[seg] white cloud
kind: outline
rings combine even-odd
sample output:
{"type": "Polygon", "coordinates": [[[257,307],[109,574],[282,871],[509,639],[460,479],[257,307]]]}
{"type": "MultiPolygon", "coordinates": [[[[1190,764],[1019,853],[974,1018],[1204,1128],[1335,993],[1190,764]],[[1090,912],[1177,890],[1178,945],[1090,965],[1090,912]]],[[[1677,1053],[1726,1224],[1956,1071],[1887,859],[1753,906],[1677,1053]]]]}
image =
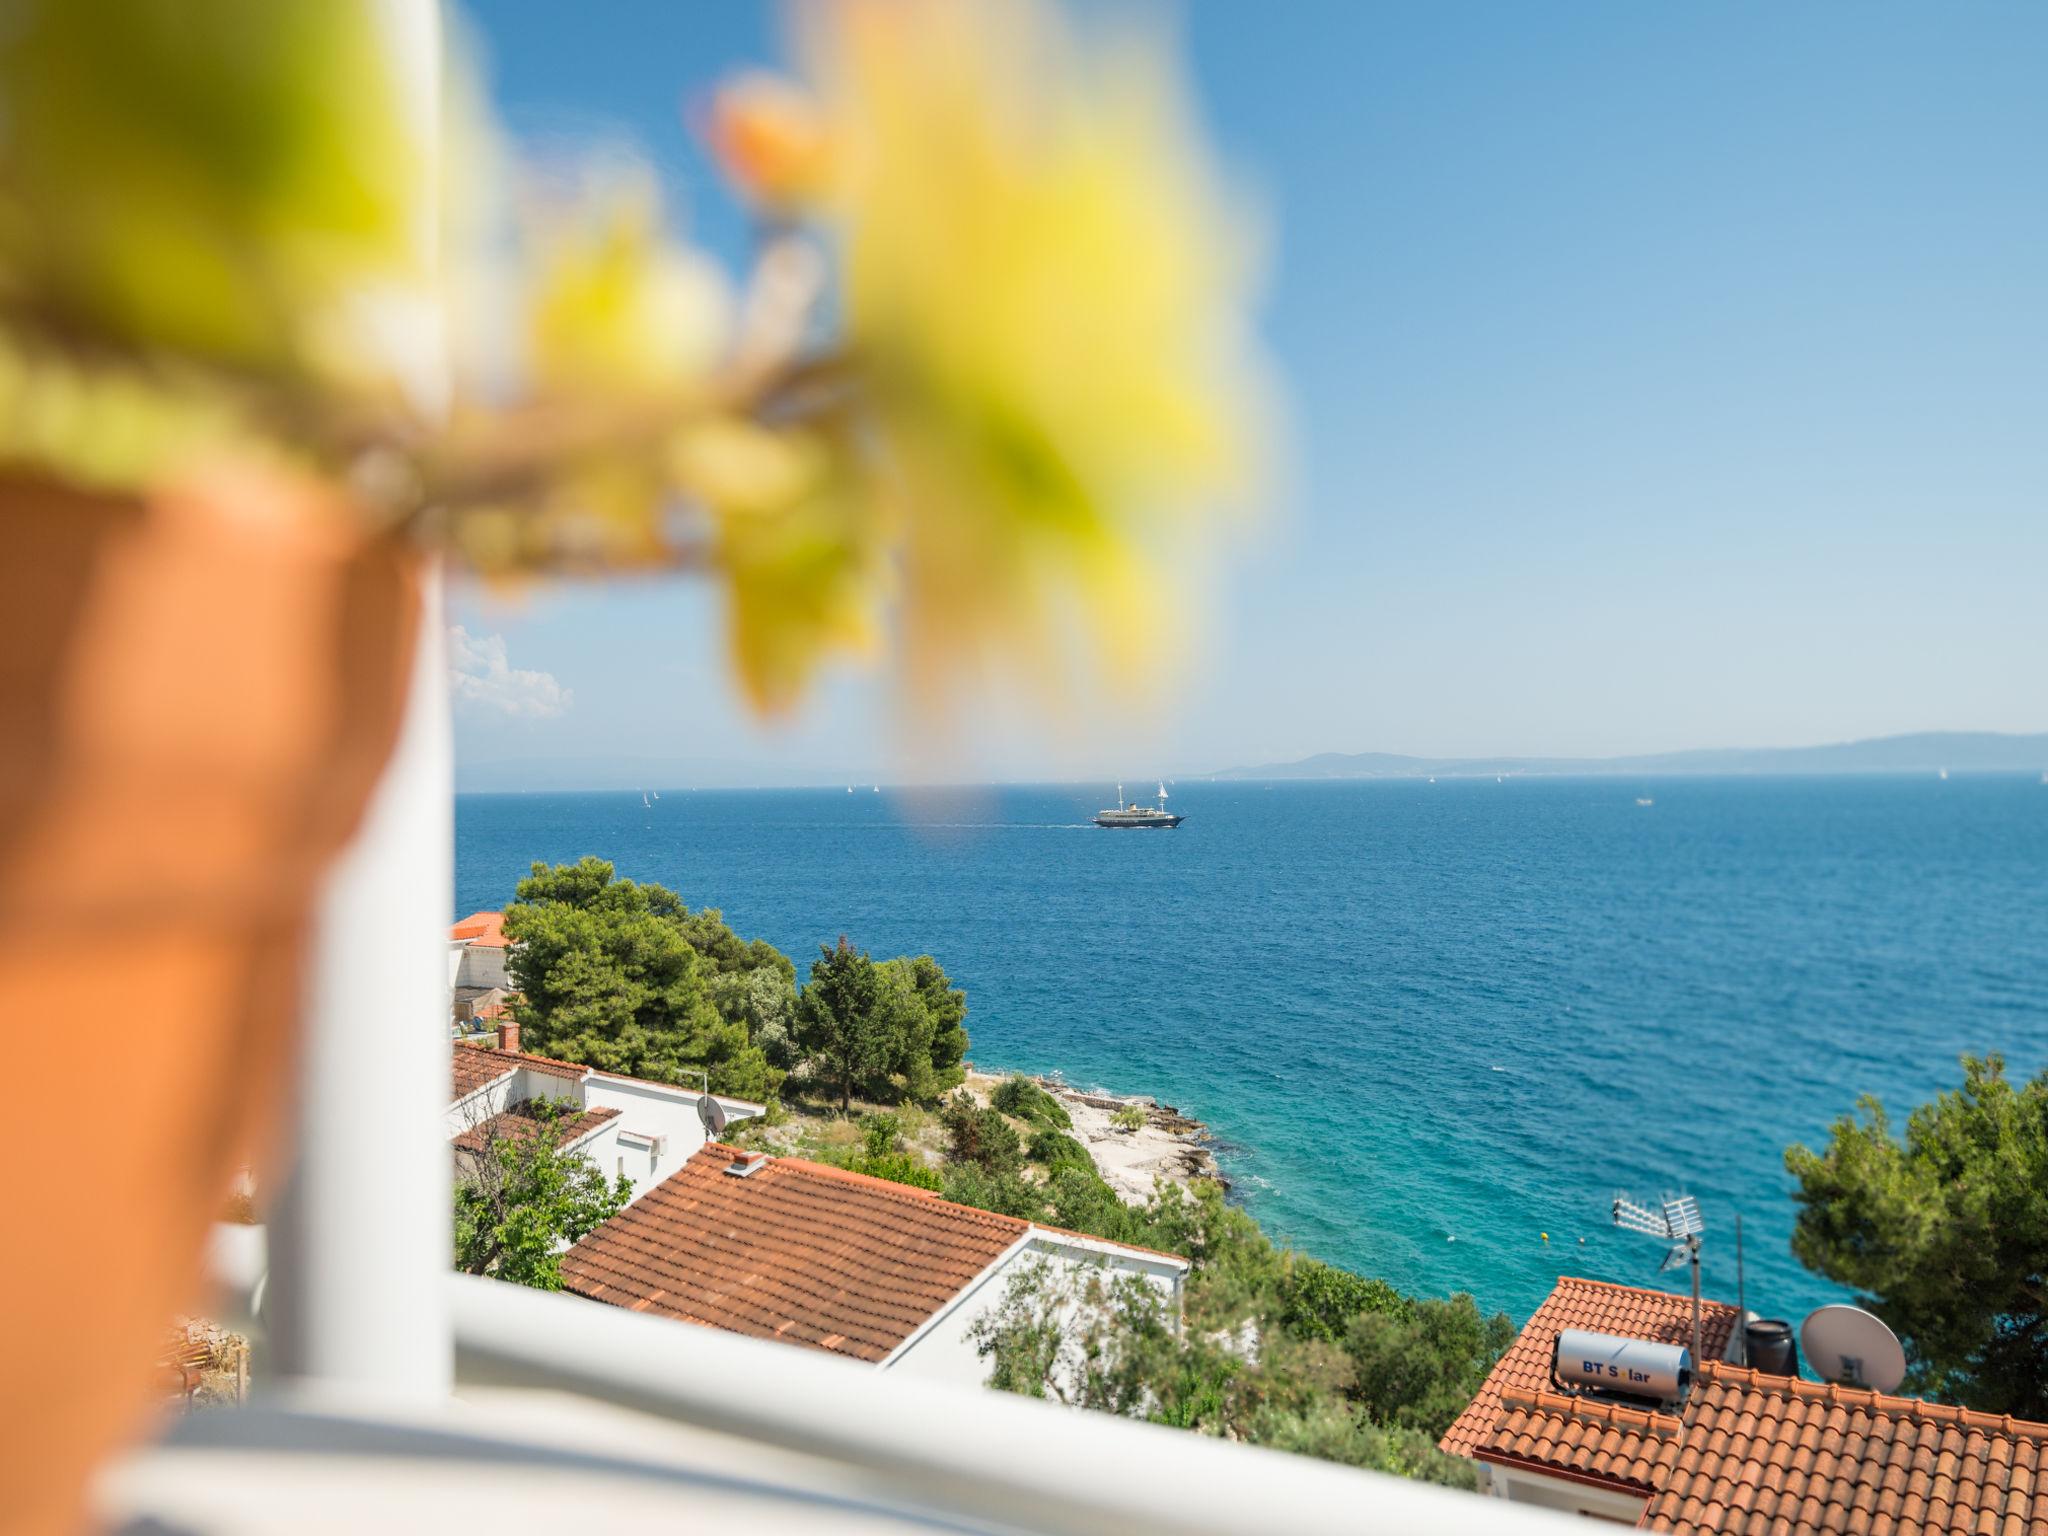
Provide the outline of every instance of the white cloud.
{"type": "Polygon", "coordinates": [[[456,706],[480,712],[527,719],[552,718],[561,714],[573,703],[573,694],[548,672],[510,668],[503,635],[472,636],[459,624],[449,629],[450,686],[456,706]]]}

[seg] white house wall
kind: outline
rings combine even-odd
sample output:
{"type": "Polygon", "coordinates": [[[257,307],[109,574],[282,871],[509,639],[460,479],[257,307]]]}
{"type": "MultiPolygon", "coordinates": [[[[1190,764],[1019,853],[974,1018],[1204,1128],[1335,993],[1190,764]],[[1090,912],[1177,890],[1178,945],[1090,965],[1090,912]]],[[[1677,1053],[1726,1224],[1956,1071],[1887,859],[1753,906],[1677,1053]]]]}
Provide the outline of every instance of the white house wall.
{"type": "Polygon", "coordinates": [[[977,1322],[1000,1306],[1013,1278],[1041,1260],[1066,1277],[1081,1281],[1098,1270],[1109,1281],[1123,1275],[1136,1275],[1158,1290],[1171,1315],[1178,1317],[1181,1279],[1186,1271],[1167,1260],[1082,1243],[1035,1231],[1026,1242],[1009,1253],[956,1296],[947,1310],[883,1364],[883,1368],[966,1386],[982,1386],[990,1373],[990,1363],[980,1355],[971,1334],[977,1322]]]}
{"type": "MultiPolygon", "coordinates": [[[[691,1089],[592,1072],[579,1080],[524,1067],[514,1070],[450,1107],[446,1115],[450,1139],[518,1103],[530,1099],[549,1099],[580,1109],[611,1108],[620,1111],[594,1137],[577,1145],[609,1180],[623,1172],[632,1182],[633,1200],[680,1169],[708,1141],[696,1108],[699,1094],[691,1089]]],[[[716,1095],[730,1123],[761,1115],[762,1105],[716,1095]]]]}
{"type": "Polygon", "coordinates": [[[1585,1516],[1634,1525],[1641,1517],[1649,1501],[1644,1497],[1561,1478],[1554,1478],[1517,1468],[1512,1471],[1496,1463],[1482,1463],[1483,1491],[1512,1502],[1531,1504],[1585,1516]]]}
{"type": "Polygon", "coordinates": [[[483,945],[456,939],[451,944],[450,987],[508,987],[507,965],[508,947],[496,945],[483,945]]]}
{"type": "MultiPolygon", "coordinates": [[[[593,1072],[583,1083],[584,1108],[617,1108],[621,1115],[610,1124],[614,1134],[605,1157],[596,1160],[608,1177],[622,1170],[634,1181],[634,1198],[671,1176],[708,1141],[696,1108],[698,1093],[693,1090],[593,1072]],[[660,1140],[660,1153],[651,1153],[644,1140],[651,1137],[660,1140]]],[[[729,1122],[761,1115],[762,1106],[717,1095],[729,1122]]]]}
{"type": "Polygon", "coordinates": [[[507,1109],[513,1101],[512,1088],[521,1073],[508,1073],[450,1106],[447,1112],[447,1130],[451,1139],[507,1109]]]}
{"type": "Polygon", "coordinates": [[[527,1099],[544,1098],[581,1108],[584,1103],[577,1080],[519,1067],[451,1105],[447,1113],[448,1135],[452,1138],[527,1099]]]}

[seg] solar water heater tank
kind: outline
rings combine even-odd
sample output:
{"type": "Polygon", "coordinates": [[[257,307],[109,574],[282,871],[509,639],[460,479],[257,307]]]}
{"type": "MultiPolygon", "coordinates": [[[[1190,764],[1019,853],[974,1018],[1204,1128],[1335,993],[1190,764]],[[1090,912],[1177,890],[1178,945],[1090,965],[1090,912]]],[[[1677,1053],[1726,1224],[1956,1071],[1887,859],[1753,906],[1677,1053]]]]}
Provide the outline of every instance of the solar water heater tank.
{"type": "Polygon", "coordinates": [[[1568,1390],[1597,1392],[1665,1405],[1681,1403],[1689,1393],[1695,1373],[1692,1357],[1687,1348],[1586,1330],[1566,1329],[1557,1334],[1553,1365],[1553,1379],[1568,1390]]]}

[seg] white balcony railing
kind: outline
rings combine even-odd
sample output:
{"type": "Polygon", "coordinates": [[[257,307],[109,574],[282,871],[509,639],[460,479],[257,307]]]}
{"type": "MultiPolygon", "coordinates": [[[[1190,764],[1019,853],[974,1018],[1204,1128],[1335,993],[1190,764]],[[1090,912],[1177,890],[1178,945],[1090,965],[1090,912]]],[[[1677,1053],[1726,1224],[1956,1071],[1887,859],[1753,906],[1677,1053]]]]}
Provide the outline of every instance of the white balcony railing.
{"type": "MultiPolygon", "coordinates": [[[[690,1529],[825,1531],[921,1528],[1072,1533],[1293,1531],[1439,1533],[1563,1529],[1540,1511],[1137,1423],[888,1375],[805,1351],[449,1273],[449,1156],[444,1137],[449,1012],[444,939],[452,870],[452,768],[439,601],[429,604],[406,724],[361,833],[329,884],[312,978],[292,1172],[269,1232],[222,1229],[215,1260],[257,1341],[257,1396],[242,1409],[194,1412],[107,1472],[99,1503],[108,1524],[140,1529],[321,1532],[690,1529]]],[[[411,88],[421,164],[434,165],[440,40],[435,0],[356,0],[378,13],[411,88]]],[[[423,325],[410,372],[430,396],[441,373],[438,337],[423,325]]]]}
{"type": "MultiPolygon", "coordinates": [[[[1247,1531],[1431,1533],[1558,1531],[1563,1515],[1140,1423],[895,1375],[817,1353],[467,1276],[442,1275],[436,1314],[453,1318],[454,1397],[436,1406],[405,1385],[384,1393],[302,1382],[247,1410],[193,1415],[164,1446],[135,1460],[110,1486],[111,1514],[250,1528],[221,1511],[252,1488],[328,1486],[321,1498],[337,1522],[375,1519],[385,1533],[445,1528],[451,1499],[469,1520],[546,1525],[560,1499],[607,1529],[631,1524],[652,1509],[746,1519],[754,1529],[898,1529],[910,1526],[1091,1536],[1155,1529],[1195,1536],[1247,1531]]],[[[265,1308],[261,1229],[219,1229],[215,1259],[239,1325],[260,1332],[265,1308]]]]}

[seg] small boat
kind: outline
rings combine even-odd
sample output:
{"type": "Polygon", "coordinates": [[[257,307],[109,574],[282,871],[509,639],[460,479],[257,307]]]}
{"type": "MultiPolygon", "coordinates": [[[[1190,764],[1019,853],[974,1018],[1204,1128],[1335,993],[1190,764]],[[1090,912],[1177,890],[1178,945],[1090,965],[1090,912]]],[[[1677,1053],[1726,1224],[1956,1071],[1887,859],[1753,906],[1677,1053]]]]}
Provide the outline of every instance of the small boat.
{"type": "Polygon", "coordinates": [[[1653,798],[1649,797],[1636,797],[1635,804],[1640,807],[1648,807],[1654,804],[1653,798]]]}
{"type": "Polygon", "coordinates": [[[647,793],[643,790],[642,798],[643,804],[643,808],[651,808],[647,793]]]}
{"type": "Polygon", "coordinates": [[[1175,829],[1184,818],[1166,810],[1167,792],[1162,781],[1157,792],[1158,805],[1156,809],[1142,806],[1134,801],[1126,805],[1123,801],[1121,783],[1117,788],[1118,805],[1098,812],[1093,824],[1108,829],[1175,829]]]}
{"type": "Polygon", "coordinates": [[[1949,772],[1945,767],[1938,770],[1938,777],[1940,781],[1947,781],[1949,778],[1949,772]]]}

